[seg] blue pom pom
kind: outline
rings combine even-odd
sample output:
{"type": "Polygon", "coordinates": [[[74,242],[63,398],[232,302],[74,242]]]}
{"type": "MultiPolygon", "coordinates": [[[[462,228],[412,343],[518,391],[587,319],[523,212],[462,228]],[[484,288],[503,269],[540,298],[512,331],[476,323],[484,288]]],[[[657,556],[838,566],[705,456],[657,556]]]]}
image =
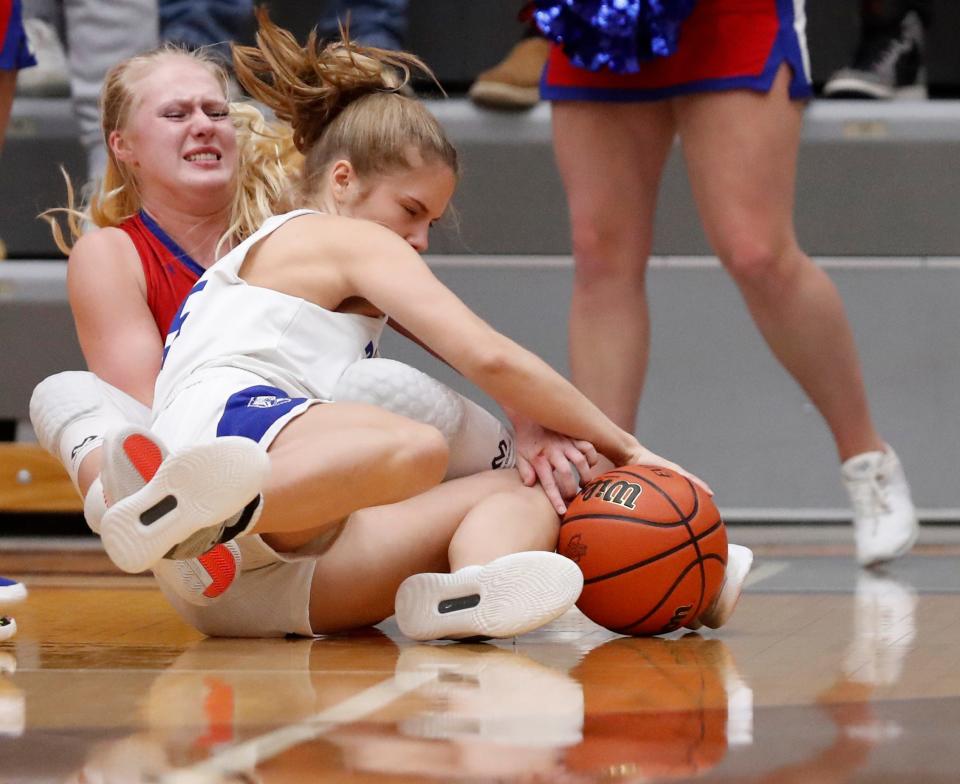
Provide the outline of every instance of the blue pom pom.
{"type": "Polygon", "coordinates": [[[617,73],[637,73],[644,61],[671,55],[676,50],[681,24],[693,10],[696,0],[535,0],[534,21],[547,38],[558,43],[575,66],[593,71],[606,68],[617,73]]]}

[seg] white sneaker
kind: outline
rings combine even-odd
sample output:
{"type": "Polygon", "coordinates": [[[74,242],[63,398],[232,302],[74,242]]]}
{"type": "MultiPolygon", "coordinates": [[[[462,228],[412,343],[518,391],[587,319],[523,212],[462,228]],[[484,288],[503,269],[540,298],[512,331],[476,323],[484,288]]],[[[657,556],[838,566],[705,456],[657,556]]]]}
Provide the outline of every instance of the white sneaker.
{"type": "Polygon", "coordinates": [[[421,706],[400,722],[398,728],[402,736],[469,743],[481,741],[486,744],[527,749],[565,748],[581,742],[584,713],[584,698],[582,685],[564,672],[542,664],[517,651],[489,645],[414,645],[402,648],[397,661],[395,679],[402,684],[415,683],[426,675],[433,675],[416,692],[422,699],[421,706]]]}
{"type": "Polygon", "coordinates": [[[269,471],[269,457],[254,441],[241,437],[224,437],[191,447],[168,457],[156,436],[138,426],[127,426],[106,435],[101,476],[108,507],[102,522],[101,534],[104,548],[111,559],[122,570],[133,573],[145,571],[165,557],[184,559],[201,555],[216,545],[243,533],[253,526],[260,501],[259,493],[269,471]]]}
{"type": "Polygon", "coordinates": [[[152,570],[157,577],[162,579],[163,583],[179,596],[190,603],[199,606],[211,604],[227,592],[241,571],[242,555],[239,545],[234,539],[217,545],[198,557],[186,559],[162,559],[152,566],[152,570]]]}
{"type": "Polygon", "coordinates": [[[17,94],[26,97],[65,97],[70,95],[69,70],[65,50],[57,32],[50,24],[40,18],[23,18],[23,26],[32,51],[37,61],[35,66],[20,70],[17,76],[17,94]]]}
{"type": "Polygon", "coordinates": [[[750,570],[754,557],[752,551],[747,547],[729,543],[726,568],[721,588],[714,602],[693,621],[684,626],[695,631],[703,626],[715,629],[720,628],[728,622],[741,596],[746,578],[750,570]]]}
{"type": "Polygon", "coordinates": [[[919,526],[909,487],[899,460],[889,444],[884,451],[873,451],[854,456],[843,463],[841,473],[852,504],[857,559],[860,565],[868,566],[892,560],[907,553],[914,545],[919,534],[919,526]]]}
{"type": "Polygon", "coordinates": [[[0,616],[0,642],[6,641],[12,638],[17,632],[17,625],[15,619],[5,616],[0,616]]]}
{"type": "MultiPolygon", "coordinates": [[[[27,597],[27,591],[23,583],[7,578],[0,577],[0,606],[19,603],[27,597]]],[[[17,625],[14,618],[6,616],[0,616],[0,643],[10,639],[17,633],[17,625]]]]}
{"type": "Polygon", "coordinates": [[[453,573],[420,573],[407,578],[399,587],[395,602],[397,623],[402,633],[413,640],[489,638],[512,637],[538,628],[560,616],[574,605],[583,589],[583,574],[574,562],[556,553],[533,551],[504,555],[485,565],[465,567],[453,573]]]}
{"type": "Polygon", "coordinates": [[[0,577],[0,605],[6,605],[18,603],[27,598],[27,590],[23,583],[17,581],[9,578],[0,577]]]}

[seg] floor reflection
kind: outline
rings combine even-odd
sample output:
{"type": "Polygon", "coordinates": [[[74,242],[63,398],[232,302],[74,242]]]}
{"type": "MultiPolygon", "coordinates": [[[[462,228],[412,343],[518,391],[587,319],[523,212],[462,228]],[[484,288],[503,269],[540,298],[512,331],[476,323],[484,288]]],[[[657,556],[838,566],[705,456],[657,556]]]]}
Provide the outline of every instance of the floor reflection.
{"type": "Polygon", "coordinates": [[[490,645],[418,645],[405,649],[397,661],[396,681],[402,686],[419,684],[406,705],[407,714],[392,725],[365,722],[340,729],[329,736],[341,753],[344,767],[355,772],[437,779],[483,777],[495,780],[549,780],[562,770],[562,750],[580,741],[584,712],[583,692],[579,683],[563,672],[540,663],[519,652],[490,645]]]}
{"type": "Polygon", "coordinates": [[[739,702],[735,708],[739,730],[751,723],[743,717],[750,709],[744,701],[744,687],[726,644],[717,639],[704,639],[694,634],[677,639],[639,638],[617,638],[591,651],[571,674],[583,684],[586,709],[583,740],[564,754],[567,769],[590,780],[615,778],[624,780],[677,779],[700,775],[718,765],[726,755],[729,743],[728,728],[732,685],[739,702]]]}
{"type": "Polygon", "coordinates": [[[11,738],[17,738],[23,735],[26,727],[26,700],[24,692],[14,684],[10,676],[17,671],[17,658],[11,653],[4,651],[0,651],[0,737],[11,738]]]}
{"type": "Polygon", "coordinates": [[[916,636],[916,592],[911,585],[877,570],[863,570],[858,574],[853,605],[852,637],[845,651],[837,681],[817,697],[817,703],[837,730],[832,744],[802,763],[778,770],[764,781],[801,781],[844,782],[867,763],[874,747],[900,739],[904,729],[896,719],[879,717],[873,703],[877,688],[895,685],[903,673],[905,659],[916,636]]]}
{"type": "Polygon", "coordinates": [[[844,675],[851,682],[874,686],[887,686],[895,684],[902,676],[905,657],[912,648],[916,635],[917,593],[910,584],[882,572],[862,570],[857,579],[854,606],[853,639],[847,651],[843,666],[844,675]]]}
{"type": "Polygon", "coordinates": [[[120,647],[100,640],[38,645],[25,636],[15,647],[0,650],[0,750],[4,773],[23,784],[54,781],[75,784],[283,784],[308,780],[351,782],[455,781],[578,784],[688,780],[763,783],[771,782],[953,781],[960,756],[953,740],[960,717],[960,682],[950,661],[960,622],[953,594],[932,595],[891,574],[864,571],[856,576],[856,592],[774,592],[744,598],[745,622],[720,634],[683,634],[647,639],[611,636],[573,613],[537,635],[489,644],[412,644],[392,628],[316,640],[202,640],[174,646],[128,639],[120,647]]]}
{"type": "Polygon", "coordinates": [[[692,634],[676,639],[615,638],[588,651],[569,670],[545,664],[508,645],[398,645],[387,636],[374,633],[353,638],[288,641],[203,640],[186,651],[152,683],[141,707],[148,730],[95,744],[69,782],[240,781],[253,775],[264,784],[299,780],[305,772],[365,778],[570,782],[683,778],[708,772],[726,756],[732,728],[740,742],[749,737],[752,720],[750,695],[724,642],[692,634]]]}

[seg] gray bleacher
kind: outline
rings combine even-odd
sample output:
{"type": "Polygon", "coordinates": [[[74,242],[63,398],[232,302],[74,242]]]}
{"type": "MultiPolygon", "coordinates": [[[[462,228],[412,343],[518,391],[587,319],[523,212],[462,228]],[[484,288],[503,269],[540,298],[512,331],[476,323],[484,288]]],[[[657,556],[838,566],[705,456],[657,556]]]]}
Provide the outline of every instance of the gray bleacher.
{"type": "MultiPolygon", "coordinates": [[[[960,169],[960,101],[923,103],[814,102],[808,110],[800,154],[796,217],[801,244],[826,268],[841,290],[860,346],[871,402],[882,432],[896,446],[910,474],[917,502],[927,520],[960,520],[960,494],[956,482],[960,364],[955,334],[960,293],[960,222],[956,217],[956,171],[960,169]]],[[[650,274],[654,337],[648,386],[641,412],[639,435],[649,446],[689,466],[710,481],[729,519],[836,519],[847,515],[829,435],[818,415],[764,347],[729,280],[709,253],[694,210],[679,157],[674,155],[665,173],[657,220],[656,256],[650,274]]],[[[520,114],[480,111],[461,99],[430,103],[462,152],[465,174],[455,202],[460,224],[437,229],[430,258],[436,273],[487,319],[565,372],[566,316],[572,272],[563,192],[553,166],[547,106],[520,114]]],[[[62,198],[55,163],[62,161],[75,173],[80,163],[68,103],[18,101],[0,178],[0,232],[17,261],[0,264],[0,419],[24,419],[30,388],[48,372],[82,366],[66,303],[63,262],[26,260],[53,256],[46,231],[31,215],[62,198]]],[[[453,373],[399,339],[387,339],[384,353],[419,365],[467,391],[453,373]]]]}

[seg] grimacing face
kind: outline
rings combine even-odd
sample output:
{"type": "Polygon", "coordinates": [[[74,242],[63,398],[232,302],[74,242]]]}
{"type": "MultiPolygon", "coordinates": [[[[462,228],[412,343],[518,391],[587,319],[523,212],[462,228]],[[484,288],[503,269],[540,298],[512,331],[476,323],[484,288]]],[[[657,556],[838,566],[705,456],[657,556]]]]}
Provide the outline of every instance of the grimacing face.
{"type": "Polygon", "coordinates": [[[232,197],[238,163],[236,134],[222,85],[206,66],[186,56],[171,55],[161,59],[145,74],[135,80],[131,88],[135,96],[127,127],[110,135],[110,144],[117,158],[132,170],[145,200],[163,198],[185,206],[193,201],[212,206],[232,197]]]}
{"type": "Polygon", "coordinates": [[[339,214],[372,221],[389,229],[404,239],[413,248],[421,253],[428,249],[430,228],[445,212],[457,184],[455,173],[445,164],[438,161],[424,162],[417,156],[410,167],[392,172],[359,177],[351,168],[339,183],[337,168],[342,162],[334,163],[334,188],[340,190],[336,197],[339,214]]]}

